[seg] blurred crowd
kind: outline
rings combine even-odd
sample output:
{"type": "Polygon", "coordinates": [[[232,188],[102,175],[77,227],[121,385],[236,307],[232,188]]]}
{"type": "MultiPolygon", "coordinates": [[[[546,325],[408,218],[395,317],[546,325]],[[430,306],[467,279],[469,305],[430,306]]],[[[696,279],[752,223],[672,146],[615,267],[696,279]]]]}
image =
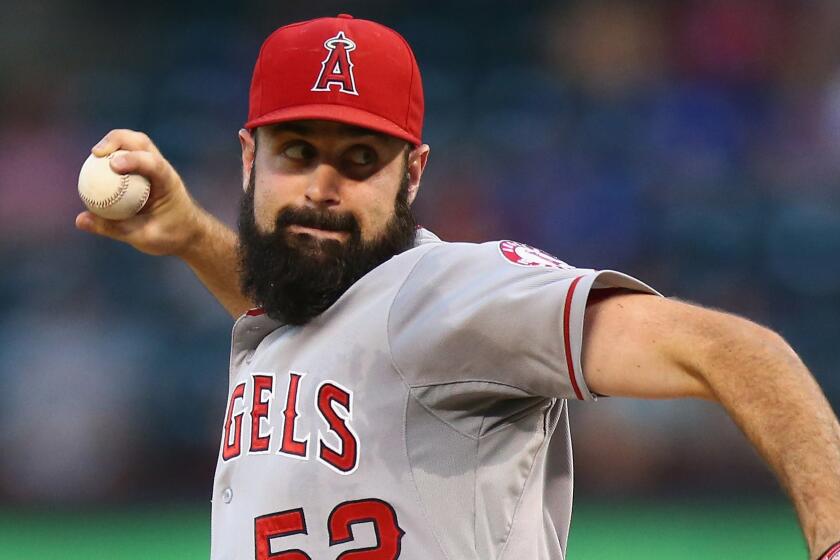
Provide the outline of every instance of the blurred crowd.
{"type": "MultiPolygon", "coordinates": [[[[0,419],[0,504],[101,502],[169,498],[208,499],[226,400],[230,320],[183,264],[172,258],[154,258],[74,230],[77,173],[91,146],[112,127],[146,131],[180,172],[197,201],[233,225],[241,188],[237,131],[246,117],[249,79],[260,43],[276,27],[299,19],[348,12],[393,26],[413,45],[423,74],[426,97],[425,139],[433,149],[416,210],[420,222],[448,240],[515,239],[538,246],[577,266],[622,269],[667,294],[740,313],[780,331],[803,356],[836,405],[840,405],[840,20],[840,4],[834,0],[646,0],[394,3],[383,0],[344,2],[143,3],[132,5],[47,0],[4,5],[0,14],[0,419]]],[[[711,406],[602,400],[572,408],[580,487],[584,493],[643,495],[719,491],[775,492],[771,479],[726,417],[711,406]]]]}

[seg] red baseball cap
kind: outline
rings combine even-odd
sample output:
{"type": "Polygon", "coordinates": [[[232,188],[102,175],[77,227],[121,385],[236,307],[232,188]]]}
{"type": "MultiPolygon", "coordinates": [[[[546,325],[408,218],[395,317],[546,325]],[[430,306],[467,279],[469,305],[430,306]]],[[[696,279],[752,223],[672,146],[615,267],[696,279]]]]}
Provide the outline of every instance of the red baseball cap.
{"type": "Polygon", "coordinates": [[[249,129],[285,121],[317,119],[335,121],[370,129],[403,139],[415,145],[421,144],[424,103],[420,72],[412,51],[405,39],[395,31],[378,23],[342,14],[334,18],[321,18],[288,25],[275,30],[262,45],[251,82],[248,120],[244,126],[249,129]]]}

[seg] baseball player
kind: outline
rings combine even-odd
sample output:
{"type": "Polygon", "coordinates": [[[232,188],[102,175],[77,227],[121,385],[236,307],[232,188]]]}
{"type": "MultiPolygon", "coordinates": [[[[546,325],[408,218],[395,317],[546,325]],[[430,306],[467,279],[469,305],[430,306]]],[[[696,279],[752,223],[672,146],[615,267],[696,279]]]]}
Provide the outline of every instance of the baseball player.
{"type": "Polygon", "coordinates": [[[113,130],[92,150],[100,156],[121,148],[131,152],[111,162],[115,171],[141,173],[152,182],[152,200],[140,216],[114,223],[82,212],[76,227],[129,243],[144,253],[179,255],[234,317],[229,389],[212,498],[212,559],[564,559],[571,512],[572,464],[566,399],[593,400],[598,396],[707,399],[721,403],[773,469],[795,505],[812,558],[840,559],[840,456],[840,426],[822,392],[799,359],[779,336],[747,320],[658,296],[652,288],[622,273],[573,267],[537,249],[515,242],[447,243],[414,224],[411,210],[430,151],[422,142],[423,96],[419,70],[410,47],[398,33],[377,23],[343,15],[282,26],[264,42],[253,73],[248,122],[240,132],[244,187],[238,236],[193,202],[177,174],[143,133],[113,130]]]}

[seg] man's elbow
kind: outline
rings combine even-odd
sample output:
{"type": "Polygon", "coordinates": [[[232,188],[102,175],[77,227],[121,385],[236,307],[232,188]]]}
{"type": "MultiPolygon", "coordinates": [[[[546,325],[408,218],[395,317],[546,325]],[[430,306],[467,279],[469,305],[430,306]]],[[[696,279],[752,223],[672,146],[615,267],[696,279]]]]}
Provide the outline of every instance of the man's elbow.
{"type": "Polygon", "coordinates": [[[745,318],[714,310],[704,310],[702,318],[694,324],[692,331],[695,342],[694,360],[686,368],[710,389],[710,397],[718,401],[722,390],[738,388],[748,391],[751,387],[766,383],[779,372],[802,369],[802,363],[794,350],[779,333],[745,318]]]}

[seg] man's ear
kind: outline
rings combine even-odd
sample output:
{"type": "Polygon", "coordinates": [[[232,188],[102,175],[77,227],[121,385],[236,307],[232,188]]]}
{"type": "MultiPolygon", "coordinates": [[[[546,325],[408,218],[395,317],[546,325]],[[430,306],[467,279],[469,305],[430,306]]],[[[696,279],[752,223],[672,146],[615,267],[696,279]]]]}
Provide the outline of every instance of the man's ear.
{"type": "Polygon", "coordinates": [[[240,140],[242,155],[242,165],[243,191],[247,191],[251,176],[255,160],[255,140],[256,128],[253,135],[248,129],[240,129],[238,134],[240,140]]]}
{"type": "Polygon", "coordinates": [[[407,172],[409,181],[409,186],[407,199],[409,204],[412,204],[418,193],[423,172],[427,164],[430,151],[430,147],[426,143],[412,149],[409,155],[407,172]]]}

